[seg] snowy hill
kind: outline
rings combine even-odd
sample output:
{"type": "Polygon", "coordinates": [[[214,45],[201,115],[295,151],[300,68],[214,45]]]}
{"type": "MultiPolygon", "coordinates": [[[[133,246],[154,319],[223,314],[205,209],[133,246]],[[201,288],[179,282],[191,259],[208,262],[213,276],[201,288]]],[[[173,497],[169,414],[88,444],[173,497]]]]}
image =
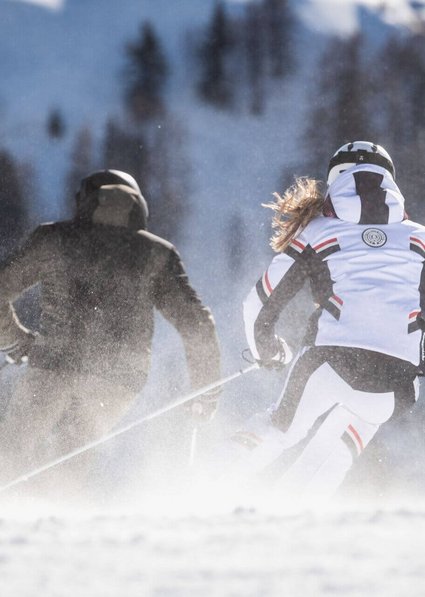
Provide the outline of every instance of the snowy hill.
{"type": "MultiPolygon", "coordinates": [[[[118,111],[122,97],[119,83],[123,67],[123,48],[136,34],[142,20],[150,20],[158,32],[172,66],[172,78],[168,88],[169,100],[189,129],[190,138],[203,138],[205,147],[217,144],[217,138],[236,139],[246,130],[248,138],[255,138],[256,154],[263,154],[263,147],[275,147],[267,154],[269,190],[276,180],[286,156],[281,156],[277,170],[269,159],[272,153],[279,153],[278,135],[268,134],[280,128],[268,122],[296,122],[299,110],[293,97],[283,98],[282,106],[269,115],[265,124],[249,119],[231,118],[232,135],[224,134],[228,129],[228,119],[210,110],[201,111],[190,86],[191,74],[185,67],[184,42],[189,32],[206,24],[214,4],[213,0],[141,0],[66,0],[62,9],[53,10],[46,7],[60,5],[45,1],[46,6],[20,0],[0,0],[0,73],[2,83],[0,87],[0,142],[21,158],[32,163],[39,174],[44,207],[38,206],[40,217],[56,217],[60,212],[60,206],[55,208],[53,203],[59,201],[57,188],[64,174],[65,164],[76,131],[84,125],[90,125],[95,135],[100,136],[107,118],[118,111]],[[46,136],[45,126],[50,110],[58,106],[64,113],[68,133],[63,141],[52,143],[46,136]],[[247,123],[254,128],[248,134],[247,123]]],[[[415,12],[408,1],[348,0],[297,0],[292,6],[305,25],[309,36],[338,32],[344,35],[356,29],[374,26],[369,36],[382,34],[387,23],[402,25],[415,22],[415,12]]],[[[246,162],[236,141],[235,147],[217,151],[227,163],[246,162]]],[[[312,65],[307,62],[307,67],[295,77],[301,86],[312,65]]],[[[230,9],[237,10],[244,2],[233,0],[228,3],[230,9]]],[[[311,41],[300,46],[301,53],[311,47],[311,41]]],[[[226,194],[231,196],[241,191],[238,186],[226,194]]],[[[212,171],[214,162],[203,159],[212,171]]],[[[236,168],[234,179],[240,180],[240,174],[236,168]]],[[[204,151],[195,150],[194,155],[205,155],[204,151]]],[[[202,186],[209,187],[208,176],[202,186]]],[[[226,173],[226,183],[233,183],[226,173]]],[[[251,179],[258,180],[258,172],[251,179]]]]}

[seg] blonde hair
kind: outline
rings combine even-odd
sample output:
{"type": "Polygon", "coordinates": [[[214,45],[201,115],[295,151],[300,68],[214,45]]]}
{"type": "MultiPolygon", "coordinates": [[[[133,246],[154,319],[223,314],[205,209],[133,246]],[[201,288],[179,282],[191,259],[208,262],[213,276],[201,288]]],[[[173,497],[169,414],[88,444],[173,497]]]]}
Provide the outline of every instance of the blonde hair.
{"type": "Polygon", "coordinates": [[[272,193],[277,201],[267,204],[263,204],[264,207],[272,209],[276,212],[273,218],[272,225],[277,231],[271,239],[270,244],[273,249],[277,252],[283,252],[294,238],[306,227],[311,220],[322,213],[325,198],[321,190],[322,183],[317,180],[305,177],[295,179],[294,184],[289,187],[281,196],[279,193],[272,193]]]}

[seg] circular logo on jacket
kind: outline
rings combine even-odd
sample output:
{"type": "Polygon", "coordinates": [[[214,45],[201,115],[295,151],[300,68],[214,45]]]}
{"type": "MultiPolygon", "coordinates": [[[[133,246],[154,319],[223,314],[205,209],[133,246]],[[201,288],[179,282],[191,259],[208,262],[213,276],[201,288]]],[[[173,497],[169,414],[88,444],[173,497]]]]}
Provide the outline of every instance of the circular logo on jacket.
{"type": "Polygon", "coordinates": [[[380,247],[384,245],[387,241],[387,237],[385,233],[381,230],[376,228],[367,228],[362,234],[362,238],[365,244],[371,247],[380,247]]]}

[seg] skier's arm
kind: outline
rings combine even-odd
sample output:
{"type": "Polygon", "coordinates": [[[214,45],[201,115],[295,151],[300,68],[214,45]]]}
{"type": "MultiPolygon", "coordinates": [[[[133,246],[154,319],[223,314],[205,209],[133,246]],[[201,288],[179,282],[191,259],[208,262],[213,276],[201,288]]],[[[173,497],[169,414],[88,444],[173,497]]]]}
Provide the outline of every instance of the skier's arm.
{"type": "Polygon", "coordinates": [[[282,311],[288,303],[303,286],[308,276],[308,270],[305,256],[306,242],[299,236],[289,246],[284,252],[277,255],[257,283],[251,290],[243,304],[243,311],[246,335],[249,347],[255,359],[265,363],[269,362],[274,358],[278,358],[281,350],[280,340],[275,334],[275,326],[282,311]]]}
{"type": "Polygon", "coordinates": [[[164,267],[156,282],[155,293],[155,305],[164,316],[178,331],[183,341],[191,380],[193,387],[199,387],[220,379],[220,355],[214,320],[209,309],[203,305],[200,299],[190,284],[180,257],[173,247],[169,254],[164,267]]]}
{"type": "Polygon", "coordinates": [[[29,238],[23,247],[15,254],[0,265],[0,350],[7,352],[12,356],[21,352],[23,348],[27,346],[33,335],[20,323],[13,306],[13,302],[27,289],[36,284],[39,278],[39,271],[43,261],[40,250],[44,235],[40,226],[29,238]]]}

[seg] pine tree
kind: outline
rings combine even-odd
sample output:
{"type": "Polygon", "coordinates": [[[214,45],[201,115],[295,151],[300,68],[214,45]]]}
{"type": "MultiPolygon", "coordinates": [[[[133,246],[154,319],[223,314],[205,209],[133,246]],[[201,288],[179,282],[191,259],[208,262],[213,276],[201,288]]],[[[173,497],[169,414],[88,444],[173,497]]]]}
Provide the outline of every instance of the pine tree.
{"type": "Polygon", "coordinates": [[[354,35],[346,41],[337,44],[337,52],[334,59],[335,69],[335,94],[334,98],[335,136],[343,141],[366,138],[372,134],[372,124],[368,116],[369,112],[366,108],[368,98],[367,93],[370,88],[368,84],[368,76],[363,67],[361,54],[362,40],[361,35],[354,35]]]}
{"type": "Polygon", "coordinates": [[[376,129],[373,116],[377,111],[369,108],[372,86],[370,76],[363,64],[360,48],[362,47],[361,38],[356,35],[346,40],[336,39],[331,40],[319,63],[317,79],[313,82],[311,95],[316,99],[312,104],[304,138],[307,160],[306,166],[308,175],[324,179],[324,167],[333,153],[340,145],[353,140],[374,138],[376,129]]]}
{"type": "Polygon", "coordinates": [[[50,138],[57,139],[61,138],[65,135],[66,127],[64,119],[60,110],[56,108],[51,110],[47,120],[47,132],[50,138]]]}
{"type": "Polygon", "coordinates": [[[246,54],[248,77],[248,81],[251,93],[250,104],[250,111],[254,114],[261,114],[264,109],[264,30],[262,26],[261,13],[257,4],[248,4],[247,8],[246,21],[245,50],[246,54]]]}
{"type": "Polygon", "coordinates": [[[141,178],[144,179],[148,149],[146,144],[140,131],[140,127],[128,126],[119,123],[113,119],[110,119],[106,126],[103,144],[103,163],[105,168],[118,169],[129,173],[137,179],[141,178]]]}
{"type": "Polygon", "coordinates": [[[177,243],[182,232],[188,209],[187,200],[189,192],[188,174],[191,169],[184,149],[186,144],[185,132],[181,125],[174,120],[169,113],[160,126],[151,126],[149,131],[145,131],[149,140],[143,171],[143,187],[146,191],[150,208],[149,228],[155,233],[177,243]]]}
{"type": "Polygon", "coordinates": [[[127,45],[127,58],[128,62],[126,70],[126,101],[131,114],[138,120],[155,116],[163,110],[162,97],[169,69],[159,40],[150,22],[145,22],[141,27],[138,39],[134,43],[127,45]]]}
{"type": "Polygon", "coordinates": [[[228,59],[230,51],[234,47],[232,32],[222,3],[218,2],[213,13],[205,38],[200,48],[199,53],[201,76],[198,86],[198,91],[200,96],[203,100],[220,108],[225,108],[231,106],[233,97],[233,92],[231,82],[228,73],[228,59]]]}
{"type": "Polygon", "coordinates": [[[379,71],[380,77],[377,83],[376,102],[381,106],[380,113],[381,134],[397,166],[397,181],[408,199],[407,208],[410,216],[421,221],[425,216],[425,204],[422,191],[423,181],[423,172],[425,168],[425,109],[423,99],[425,92],[425,54],[424,50],[425,30],[417,34],[406,38],[391,38],[383,49],[379,58],[381,67],[379,71]]]}
{"type": "Polygon", "coordinates": [[[233,214],[229,219],[226,230],[226,244],[227,248],[226,253],[228,261],[228,267],[232,278],[239,283],[240,278],[244,273],[244,260],[243,258],[246,253],[246,234],[244,222],[242,216],[239,212],[233,214]]]}
{"type": "Polygon", "coordinates": [[[21,183],[20,170],[19,165],[8,151],[4,150],[0,150],[0,173],[1,173],[0,186],[0,259],[4,259],[21,242],[26,231],[28,220],[26,203],[21,183]]]}
{"type": "Polygon", "coordinates": [[[281,78],[290,72],[293,66],[293,55],[292,50],[293,44],[292,35],[292,31],[294,24],[294,18],[290,9],[288,0],[263,0],[262,10],[264,15],[265,31],[265,39],[267,44],[268,56],[270,67],[270,73],[273,78],[281,78]]]}
{"type": "Polygon", "coordinates": [[[68,216],[73,216],[75,208],[75,194],[80,185],[81,179],[88,175],[94,168],[93,151],[93,141],[91,132],[88,127],[83,127],[77,134],[71,156],[71,166],[66,181],[66,201],[65,210],[68,216]]]}

